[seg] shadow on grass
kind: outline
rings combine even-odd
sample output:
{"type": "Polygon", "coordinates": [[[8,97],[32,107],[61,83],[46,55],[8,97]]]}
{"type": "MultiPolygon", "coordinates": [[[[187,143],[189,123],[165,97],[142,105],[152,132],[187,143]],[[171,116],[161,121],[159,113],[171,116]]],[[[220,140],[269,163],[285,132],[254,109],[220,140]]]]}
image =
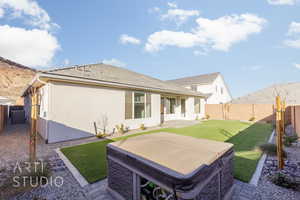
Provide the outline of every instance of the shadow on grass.
{"type": "Polygon", "coordinates": [[[257,164],[262,155],[260,151],[256,149],[258,145],[262,144],[267,142],[272,132],[272,125],[270,124],[255,123],[247,128],[241,131],[237,134],[226,141],[227,142],[234,144],[234,149],[235,153],[234,160],[234,177],[240,180],[245,182],[249,182],[252,176],[256,169],[257,164]]]}
{"type": "Polygon", "coordinates": [[[224,129],[220,129],[220,133],[225,136],[229,138],[230,138],[234,135],[228,131],[224,129]]]}
{"type": "Polygon", "coordinates": [[[243,151],[251,151],[255,149],[258,145],[267,141],[271,134],[272,130],[272,124],[255,123],[253,124],[247,128],[241,131],[227,140],[225,141],[234,144],[234,149],[236,152],[243,151]]]}

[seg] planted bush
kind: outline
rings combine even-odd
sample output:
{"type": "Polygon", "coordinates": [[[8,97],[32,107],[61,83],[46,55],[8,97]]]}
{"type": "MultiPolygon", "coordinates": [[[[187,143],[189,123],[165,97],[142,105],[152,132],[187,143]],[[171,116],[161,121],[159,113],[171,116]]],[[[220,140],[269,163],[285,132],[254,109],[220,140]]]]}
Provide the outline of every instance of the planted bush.
{"type": "Polygon", "coordinates": [[[276,173],[270,176],[270,180],[276,185],[286,188],[290,189],[299,190],[300,183],[291,177],[287,175],[282,173],[283,172],[276,172],[276,173]]]}
{"type": "Polygon", "coordinates": [[[141,124],[140,127],[141,130],[145,130],[146,128],[144,124],[141,124]]]}
{"type": "Polygon", "coordinates": [[[296,135],[292,135],[294,136],[284,136],[284,145],[288,147],[292,145],[292,143],[296,142],[298,140],[298,136],[296,135]]]}
{"type": "Polygon", "coordinates": [[[107,134],[103,133],[99,133],[95,136],[98,138],[103,138],[107,136],[107,134]]]}
{"type": "Polygon", "coordinates": [[[255,117],[252,117],[248,120],[251,121],[255,121],[255,117]]]}

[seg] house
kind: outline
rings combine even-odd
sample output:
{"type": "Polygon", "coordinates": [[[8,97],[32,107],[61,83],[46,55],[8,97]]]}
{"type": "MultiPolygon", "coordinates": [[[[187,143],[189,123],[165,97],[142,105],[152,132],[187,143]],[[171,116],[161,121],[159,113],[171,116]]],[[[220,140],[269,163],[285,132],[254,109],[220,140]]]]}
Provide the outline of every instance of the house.
{"type": "Polygon", "coordinates": [[[19,97],[21,97],[22,93],[36,74],[35,70],[7,59],[0,57],[0,103],[5,101],[6,102],[11,104],[12,105],[23,105],[23,99],[19,97]]]}
{"type": "Polygon", "coordinates": [[[96,122],[100,128],[105,129],[108,133],[113,132],[114,128],[122,124],[130,129],[137,129],[143,124],[147,127],[159,125],[165,121],[172,120],[193,120],[204,117],[205,113],[205,107],[204,103],[207,95],[181,87],[180,86],[157,79],[122,68],[104,64],[92,64],[58,69],[38,73],[24,93],[26,114],[29,118],[31,105],[30,88],[38,88],[39,98],[39,116],[37,128],[39,133],[47,142],[52,143],[91,136],[95,134],[95,130],[94,123],[96,122]]]}
{"type": "Polygon", "coordinates": [[[183,86],[193,91],[197,91],[203,93],[207,93],[211,95],[207,98],[207,104],[221,104],[226,103],[232,100],[232,97],[229,89],[225,82],[225,81],[221,73],[217,72],[216,73],[206,74],[196,76],[186,77],[167,81],[170,83],[172,83],[183,86]]]}
{"type": "Polygon", "coordinates": [[[294,82],[290,83],[287,83],[275,84],[257,91],[250,93],[246,95],[232,100],[231,103],[236,104],[275,104],[275,98],[278,94],[279,95],[284,99],[287,105],[300,105],[300,82],[294,82]]]}

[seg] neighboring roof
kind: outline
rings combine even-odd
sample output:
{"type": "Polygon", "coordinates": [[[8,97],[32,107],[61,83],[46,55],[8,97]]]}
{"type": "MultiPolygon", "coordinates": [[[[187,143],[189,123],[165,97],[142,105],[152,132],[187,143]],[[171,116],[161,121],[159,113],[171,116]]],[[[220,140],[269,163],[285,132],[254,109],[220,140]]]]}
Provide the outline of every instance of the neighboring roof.
{"type": "Polygon", "coordinates": [[[0,96],[0,105],[11,105],[13,102],[10,100],[4,97],[0,96]]]}
{"type": "Polygon", "coordinates": [[[72,78],[78,78],[93,81],[100,81],[109,84],[120,84],[128,88],[136,88],[175,94],[181,94],[193,96],[202,96],[206,97],[206,95],[198,92],[191,91],[183,87],[154,78],[122,68],[100,63],[101,64],[93,64],[78,66],[74,66],[65,68],[57,69],[46,71],[40,74],[40,76],[58,76],[63,79],[72,78]]]}
{"type": "Polygon", "coordinates": [[[220,74],[220,72],[214,72],[216,73],[205,74],[194,76],[181,78],[172,80],[168,80],[169,83],[173,83],[183,85],[189,85],[196,84],[200,85],[211,84],[220,74]]]}
{"type": "Polygon", "coordinates": [[[300,82],[296,82],[292,83],[289,83],[275,84],[268,87],[254,92],[238,98],[232,100],[232,103],[237,104],[275,104],[275,97],[276,97],[278,93],[282,98],[286,100],[286,104],[291,105],[300,105],[300,82]]]}

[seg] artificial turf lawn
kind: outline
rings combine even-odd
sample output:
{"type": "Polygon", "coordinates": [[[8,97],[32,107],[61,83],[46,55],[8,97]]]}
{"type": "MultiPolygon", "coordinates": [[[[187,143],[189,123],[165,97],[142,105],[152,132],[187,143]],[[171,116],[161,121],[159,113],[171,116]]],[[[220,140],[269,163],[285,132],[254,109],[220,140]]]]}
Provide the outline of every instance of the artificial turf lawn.
{"type": "Polygon", "coordinates": [[[192,126],[181,128],[168,128],[145,132],[127,136],[80,145],[71,147],[63,148],[62,151],[66,156],[85,178],[88,182],[93,183],[106,177],[106,146],[108,143],[143,134],[149,134],[163,131],[178,134],[200,138],[204,138],[219,141],[226,141],[234,144],[235,155],[234,158],[234,177],[245,182],[249,182],[256,168],[256,166],[261,156],[261,152],[256,149],[257,145],[264,143],[267,141],[272,131],[272,125],[268,124],[254,123],[250,123],[237,121],[209,120],[192,126]]]}

